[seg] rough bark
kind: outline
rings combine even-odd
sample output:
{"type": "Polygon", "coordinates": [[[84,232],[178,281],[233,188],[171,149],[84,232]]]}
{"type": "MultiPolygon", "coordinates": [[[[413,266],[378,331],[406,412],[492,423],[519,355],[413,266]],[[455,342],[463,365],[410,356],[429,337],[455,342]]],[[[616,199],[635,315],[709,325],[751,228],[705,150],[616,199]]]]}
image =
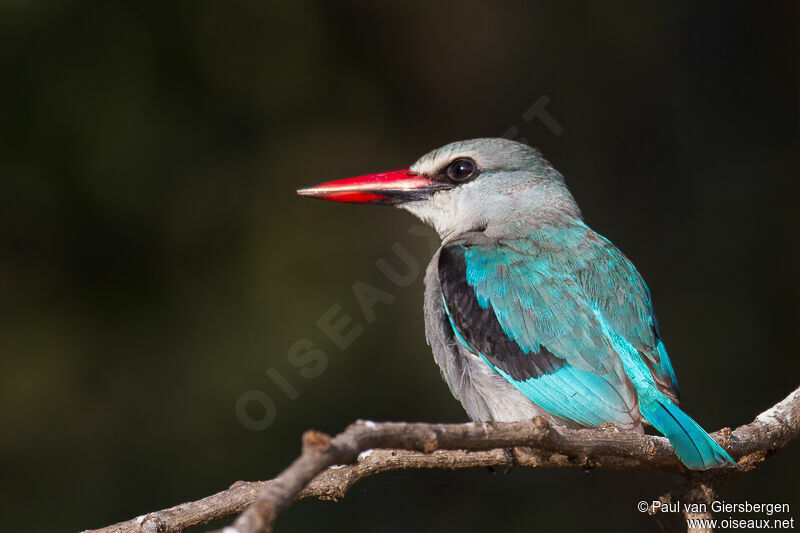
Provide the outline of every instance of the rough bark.
{"type": "Polygon", "coordinates": [[[341,499],[353,485],[362,479],[386,471],[410,469],[459,469],[506,465],[503,448],[514,448],[517,464],[529,467],[577,467],[658,470],[678,473],[684,475],[684,484],[662,498],[693,502],[711,501],[719,487],[745,474],[782,449],[800,435],[800,392],[800,387],[779,403],[757,416],[755,420],[732,431],[727,427],[711,435],[739,462],[739,468],[724,467],[702,472],[689,472],[675,456],[668,441],[661,437],[621,431],[612,426],[595,429],[572,429],[552,427],[540,416],[531,421],[504,423],[430,424],[357,421],[334,438],[312,430],[303,434],[302,454],[277,477],[269,481],[236,483],[226,490],[194,502],[190,502],[93,531],[97,533],[176,533],[186,528],[240,513],[234,524],[225,529],[225,533],[256,533],[270,531],[276,518],[296,500],[311,497],[329,500],[341,499]]]}

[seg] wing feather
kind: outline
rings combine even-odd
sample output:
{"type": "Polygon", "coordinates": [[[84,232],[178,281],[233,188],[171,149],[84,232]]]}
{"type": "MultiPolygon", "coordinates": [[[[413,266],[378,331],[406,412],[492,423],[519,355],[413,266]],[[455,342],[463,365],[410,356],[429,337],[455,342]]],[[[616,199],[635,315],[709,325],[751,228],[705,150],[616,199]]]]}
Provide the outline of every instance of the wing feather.
{"type": "Polygon", "coordinates": [[[451,324],[465,348],[481,356],[484,361],[537,404],[555,415],[589,426],[612,422],[625,426],[638,424],[637,400],[635,391],[597,316],[638,350],[659,387],[671,397],[677,398],[676,380],[661,340],[648,289],[633,266],[618,249],[580,222],[568,226],[541,230],[522,238],[502,241],[495,244],[454,244],[441,249],[438,267],[444,302],[451,324]]]}

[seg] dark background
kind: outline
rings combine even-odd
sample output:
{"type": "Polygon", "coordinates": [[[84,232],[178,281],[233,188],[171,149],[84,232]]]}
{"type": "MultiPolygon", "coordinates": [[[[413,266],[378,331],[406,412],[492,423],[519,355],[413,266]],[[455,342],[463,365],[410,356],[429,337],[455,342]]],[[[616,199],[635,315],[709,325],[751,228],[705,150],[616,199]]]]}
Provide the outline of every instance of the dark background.
{"type": "MultiPolygon", "coordinates": [[[[683,406],[708,430],[746,422],[798,386],[798,93],[798,10],[794,2],[571,3],[373,2],[98,2],[0,2],[0,177],[0,495],[3,530],[63,531],[97,527],[210,494],[240,479],[266,479],[278,473],[298,453],[300,434],[309,427],[336,433],[352,420],[464,421],[466,416],[441,379],[423,338],[421,278],[405,289],[393,286],[373,264],[382,257],[401,268],[390,246],[398,241],[424,266],[430,255],[428,240],[407,232],[418,223],[405,213],[385,208],[325,204],[295,197],[296,187],[357,174],[406,167],[424,152],[454,140],[507,134],[536,144],[565,176],[590,225],[617,244],[636,263],[649,285],[683,392],[683,406]],[[314,322],[335,303],[364,331],[346,350],[340,350],[314,322]],[[275,403],[274,422],[264,431],[247,430],[236,410],[237,399],[256,389],[275,403]],[[327,354],[327,369],[309,380],[287,358],[289,346],[305,338],[327,354]],[[393,304],[377,304],[375,322],[368,323],[351,290],[358,280],[393,294],[393,304]],[[526,122],[523,113],[542,96],[563,131],[558,136],[537,118],[526,122]],[[272,367],[299,393],[291,400],[266,373],[272,367]]],[[[279,530],[428,531],[579,531],[594,529],[660,531],[655,521],[635,511],[637,501],[653,499],[677,480],[650,472],[519,470],[507,476],[477,472],[402,472],[361,482],[341,503],[300,502],[279,519],[279,530]]],[[[799,446],[794,446],[722,492],[725,501],[788,502],[800,520],[799,446]]],[[[265,410],[251,403],[245,417],[263,418],[265,410]]]]}

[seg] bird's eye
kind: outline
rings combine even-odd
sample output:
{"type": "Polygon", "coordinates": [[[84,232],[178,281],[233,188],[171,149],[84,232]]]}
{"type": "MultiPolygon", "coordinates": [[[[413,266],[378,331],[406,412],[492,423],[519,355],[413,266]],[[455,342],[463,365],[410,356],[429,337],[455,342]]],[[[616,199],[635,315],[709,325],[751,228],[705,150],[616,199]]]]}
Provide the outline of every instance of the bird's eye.
{"type": "Polygon", "coordinates": [[[447,175],[449,179],[455,182],[463,182],[471,178],[475,173],[476,169],[476,165],[474,161],[468,158],[460,158],[453,161],[447,168],[447,175]]]}

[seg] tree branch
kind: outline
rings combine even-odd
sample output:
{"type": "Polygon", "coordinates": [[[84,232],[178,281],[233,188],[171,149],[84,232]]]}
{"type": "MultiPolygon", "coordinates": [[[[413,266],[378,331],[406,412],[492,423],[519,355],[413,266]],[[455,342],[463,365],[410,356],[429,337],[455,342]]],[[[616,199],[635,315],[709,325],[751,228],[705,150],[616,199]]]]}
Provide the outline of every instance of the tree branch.
{"type": "MultiPolygon", "coordinates": [[[[225,533],[252,533],[270,531],[274,520],[297,499],[313,497],[328,500],[341,499],[353,485],[362,479],[385,471],[422,468],[457,469],[505,465],[504,448],[514,447],[518,465],[534,467],[577,467],[660,470],[683,474],[687,481],[680,494],[689,500],[706,499],[721,486],[755,468],[767,458],[781,450],[800,434],[800,391],[800,387],[786,398],[760,415],[752,422],[733,431],[726,428],[712,435],[739,462],[740,468],[724,467],[704,472],[689,472],[683,467],[665,438],[623,431],[611,426],[594,429],[569,429],[550,426],[541,416],[525,422],[448,424],[356,422],[334,438],[314,430],[304,433],[302,454],[275,479],[264,482],[238,482],[227,490],[197,501],[186,503],[87,533],[171,533],[244,511],[225,533]]],[[[677,491],[662,498],[676,497],[677,491]]]]}

